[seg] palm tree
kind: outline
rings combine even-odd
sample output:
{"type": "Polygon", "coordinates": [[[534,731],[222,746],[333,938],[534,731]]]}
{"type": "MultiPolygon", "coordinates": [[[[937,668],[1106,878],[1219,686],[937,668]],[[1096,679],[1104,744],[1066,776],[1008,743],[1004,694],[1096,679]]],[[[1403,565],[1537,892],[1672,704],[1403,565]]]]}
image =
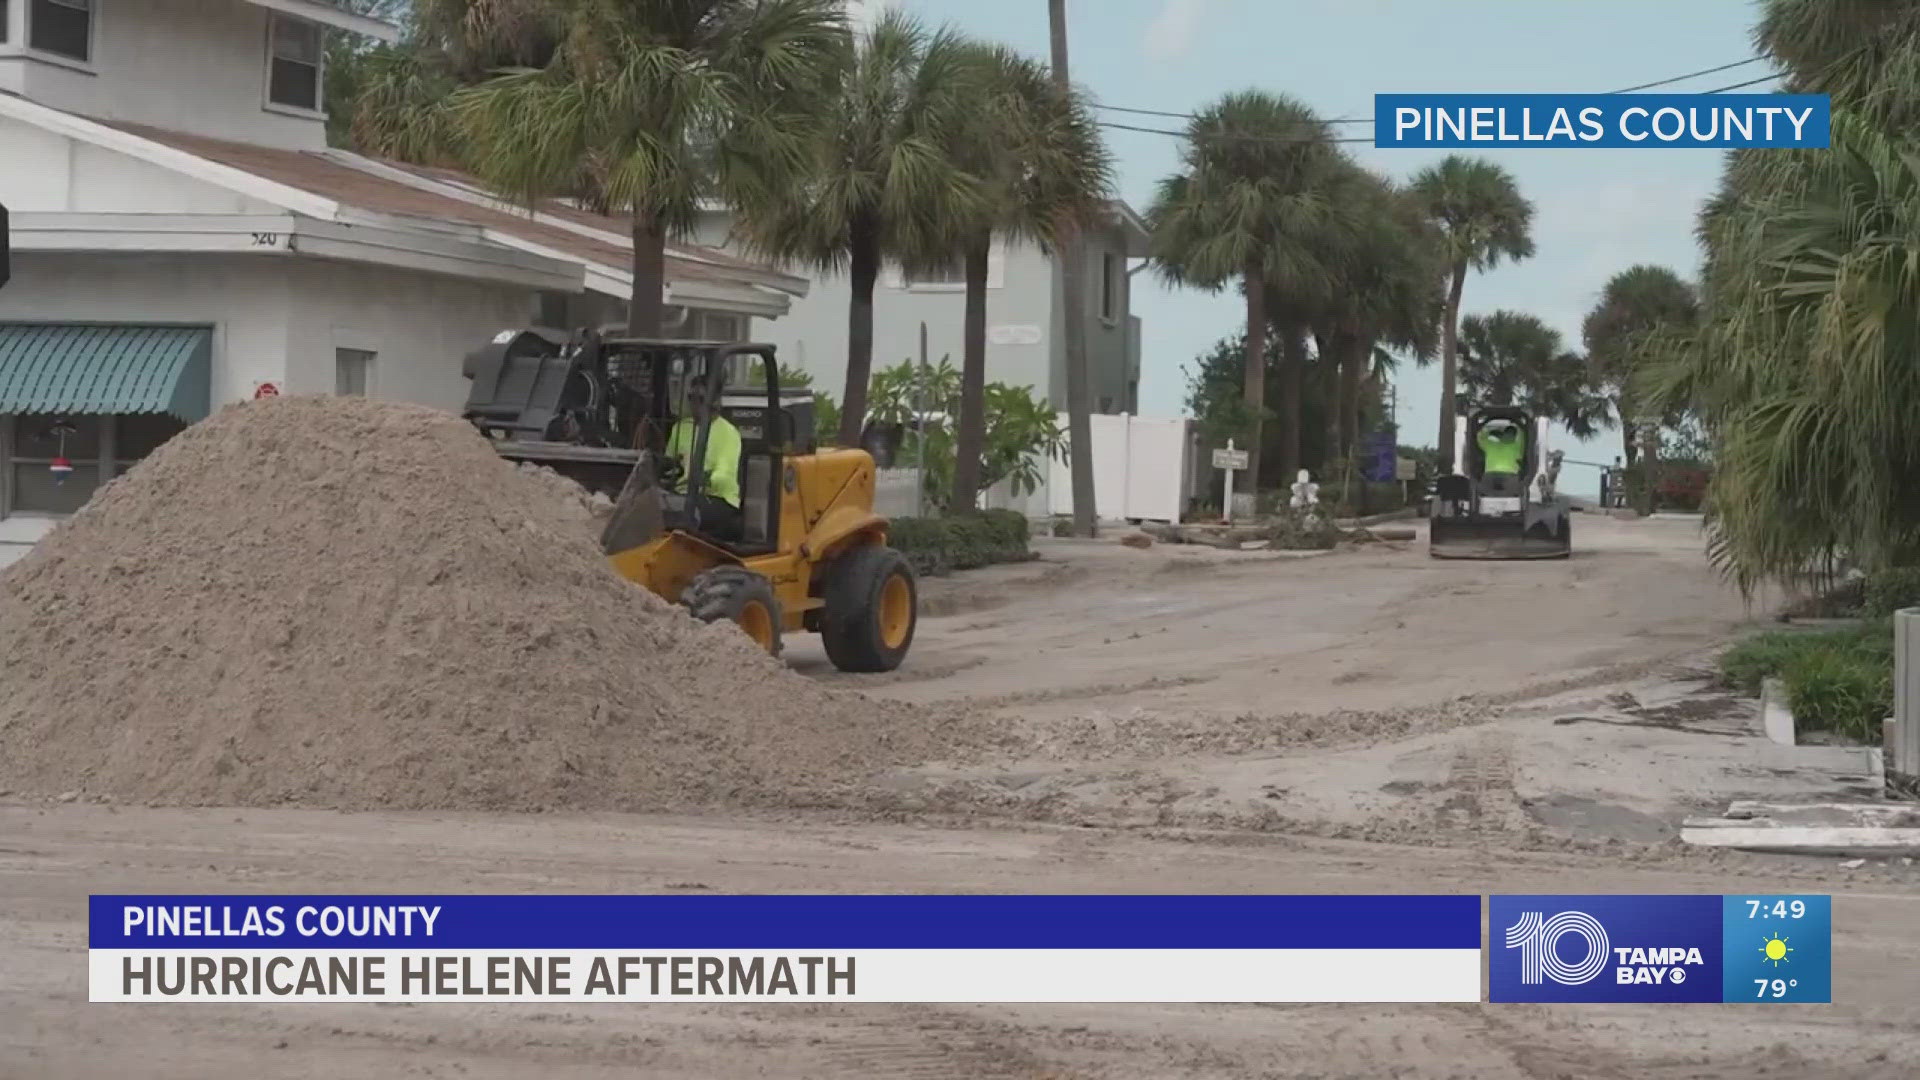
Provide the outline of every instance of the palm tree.
{"type": "Polygon", "coordinates": [[[657,335],[663,327],[665,245],[670,237],[691,232],[701,200],[718,194],[742,205],[768,199],[800,170],[822,92],[846,43],[840,0],[683,0],[673,3],[609,4],[592,0],[428,0],[421,21],[433,34],[438,53],[420,58],[427,66],[396,65],[387,92],[372,92],[362,103],[371,114],[356,130],[388,133],[394,145],[374,148],[412,155],[439,148],[500,193],[522,201],[562,196],[629,217],[633,245],[628,330],[635,335],[657,335]],[[437,77],[468,84],[442,100],[432,99],[437,77]],[[403,114],[375,119],[383,104],[403,114]],[[495,73],[502,58],[516,65],[495,73]]]}
{"type": "Polygon", "coordinates": [[[1648,411],[1689,409],[1714,441],[1715,466],[1707,500],[1710,552],[1718,566],[1746,591],[1765,579],[1824,579],[1841,560],[1869,568],[1920,562],[1920,507],[1910,495],[1920,458],[1920,384],[1911,359],[1920,348],[1920,310],[1911,267],[1920,263],[1913,237],[1920,222],[1920,164],[1913,159],[1913,130],[1920,113],[1920,3],[1765,0],[1755,42],[1785,69],[1787,91],[1832,94],[1832,148],[1812,151],[1737,151],[1729,156],[1720,189],[1701,211],[1697,230],[1705,251],[1697,333],[1659,348],[1633,389],[1648,411]]]}
{"type": "Polygon", "coordinates": [[[951,29],[930,32],[911,16],[890,8],[840,55],[821,114],[832,118],[811,144],[805,169],[788,177],[782,196],[748,206],[741,223],[749,248],[763,255],[850,277],[848,357],[839,436],[842,445],[857,445],[865,422],[873,353],[874,293],[881,267],[888,259],[919,270],[944,260],[953,222],[975,212],[980,200],[979,182],[953,167],[945,152],[953,130],[963,121],[967,101],[984,88],[967,42],[951,29]]]}
{"type": "Polygon", "coordinates": [[[1326,124],[1300,101],[1255,90],[1230,94],[1198,113],[1188,125],[1182,153],[1183,171],[1162,181],[1148,216],[1157,271],[1165,281],[1218,291],[1237,281],[1245,296],[1247,328],[1243,394],[1250,414],[1248,491],[1258,492],[1266,349],[1270,284],[1290,297],[1325,296],[1331,277],[1320,259],[1334,209],[1326,193],[1344,163],[1331,142],[1326,124]]]}
{"type": "Polygon", "coordinates": [[[1786,92],[1831,95],[1836,110],[1844,108],[1888,131],[1912,130],[1920,120],[1920,4],[1910,0],[1765,0],[1754,36],[1755,43],[1787,71],[1786,92]]]}
{"type": "Polygon", "coordinates": [[[1444,261],[1439,235],[1428,223],[1412,195],[1385,178],[1355,166],[1348,189],[1338,197],[1349,209],[1354,226],[1352,241],[1345,246],[1345,257],[1336,263],[1324,322],[1317,333],[1337,372],[1328,374],[1336,380],[1332,460],[1350,462],[1359,428],[1360,391],[1364,378],[1381,375],[1392,366],[1392,357],[1381,346],[1410,353],[1418,362],[1428,363],[1436,351],[1445,295],[1442,288],[1444,261]]]}
{"type": "Polygon", "coordinates": [[[1640,264],[1616,275],[1604,286],[1601,298],[1583,323],[1583,338],[1596,380],[1605,388],[1621,428],[1623,458],[1629,469],[1639,463],[1639,446],[1644,443],[1652,454],[1640,470],[1640,510],[1651,512],[1660,430],[1680,421],[1679,415],[1647,416],[1633,394],[1636,385],[1659,359],[1694,332],[1700,302],[1693,287],[1668,268],[1640,264]]]}
{"type": "Polygon", "coordinates": [[[341,77],[350,84],[331,88],[328,110],[345,113],[336,119],[344,128],[349,147],[367,154],[423,164],[467,169],[469,146],[459,127],[454,105],[458,91],[480,84],[504,71],[544,68],[553,60],[564,25],[556,10],[533,0],[484,5],[478,0],[422,0],[413,6],[408,35],[401,42],[374,46],[359,57],[354,71],[341,77]]]}
{"type": "Polygon", "coordinates": [[[1530,233],[1534,209],[1532,203],[1522,197],[1512,176],[1493,162],[1454,155],[1416,175],[1411,186],[1429,217],[1443,234],[1448,266],[1448,291],[1442,331],[1442,386],[1437,453],[1443,472],[1454,466],[1455,389],[1457,362],[1457,328],[1464,283],[1469,270],[1492,270],[1504,257],[1518,260],[1532,256],[1534,248],[1530,233]]]}
{"type": "Polygon", "coordinates": [[[1463,320],[1459,336],[1459,391],[1456,400],[1460,416],[1487,406],[1517,406],[1558,423],[1578,440],[1593,437],[1607,418],[1608,403],[1592,377],[1592,368],[1584,358],[1564,348],[1561,335],[1533,316],[1504,310],[1485,316],[1468,316],[1463,320]]]}
{"type": "MultiPolygon", "coordinates": [[[[1070,211],[1062,214],[1057,225],[1058,274],[1063,309],[1073,315],[1063,320],[1062,346],[1064,355],[1069,418],[1069,462],[1073,508],[1073,534],[1091,539],[1097,532],[1097,511],[1091,447],[1092,386],[1085,325],[1080,313],[1086,312],[1085,250],[1080,232],[1086,222],[1070,211]]],[[[1071,95],[1073,87],[1069,69],[1069,46],[1065,0],[1049,0],[1050,73],[1061,96],[1071,95]]]]}
{"type": "Polygon", "coordinates": [[[954,221],[958,231],[951,244],[960,253],[965,282],[962,388],[956,436],[956,462],[951,507],[973,507],[981,487],[981,465],[985,434],[986,311],[989,258],[994,235],[1036,242],[1049,249],[1056,249],[1060,223],[1070,217],[1085,220],[1112,189],[1112,163],[1087,100],[1077,92],[1062,93],[1044,65],[1000,47],[977,45],[970,59],[986,90],[970,107],[970,121],[957,129],[948,156],[980,185],[979,213],[954,221]]]}
{"type": "Polygon", "coordinates": [[[1653,407],[1698,409],[1717,444],[1709,507],[1713,557],[1745,589],[1766,578],[1799,579],[1818,574],[1840,555],[1864,565],[1904,565],[1920,559],[1920,505],[1910,495],[1920,464],[1920,313],[1913,267],[1920,262],[1920,167],[1910,140],[1836,108],[1830,148],[1767,167],[1777,184],[1730,169],[1729,181],[1746,185],[1704,212],[1702,230],[1709,242],[1702,330],[1687,348],[1674,350],[1645,383],[1653,407]]]}

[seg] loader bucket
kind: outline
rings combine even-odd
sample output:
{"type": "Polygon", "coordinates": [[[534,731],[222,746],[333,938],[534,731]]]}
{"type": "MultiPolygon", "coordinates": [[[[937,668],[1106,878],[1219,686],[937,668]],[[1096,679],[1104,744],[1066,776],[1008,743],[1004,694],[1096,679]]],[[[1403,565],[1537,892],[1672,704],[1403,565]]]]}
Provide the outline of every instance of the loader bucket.
{"type": "Polygon", "coordinates": [[[635,463],[615,503],[601,536],[602,552],[610,556],[639,547],[661,536],[665,531],[665,513],[664,496],[658,485],[656,465],[652,454],[643,452],[635,463]]]}
{"type": "Polygon", "coordinates": [[[1517,516],[1436,516],[1430,521],[1429,550],[1433,558],[1490,560],[1565,559],[1571,556],[1570,518],[1562,507],[1557,513],[1540,514],[1527,521],[1517,516]]]}

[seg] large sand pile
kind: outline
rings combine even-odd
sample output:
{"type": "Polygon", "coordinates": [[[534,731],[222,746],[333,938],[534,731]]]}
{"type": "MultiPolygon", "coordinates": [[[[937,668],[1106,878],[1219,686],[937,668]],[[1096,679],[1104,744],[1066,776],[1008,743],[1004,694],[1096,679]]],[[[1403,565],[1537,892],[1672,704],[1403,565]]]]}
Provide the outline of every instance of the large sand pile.
{"type": "Polygon", "coordinates": [[[610,573],[592,538],[591,505],[560,478],[503,463],[465,423],[440,411],[353,399],[289,398],[234,406],[185,432],[113,484],[0,578],[0,789],[159,803],[439,808],[656,807],[691,804],[828,802],[877,768],[934,757],[955,728],[812,683],[756,650],[731,626],[705,626],[610,573]]]}

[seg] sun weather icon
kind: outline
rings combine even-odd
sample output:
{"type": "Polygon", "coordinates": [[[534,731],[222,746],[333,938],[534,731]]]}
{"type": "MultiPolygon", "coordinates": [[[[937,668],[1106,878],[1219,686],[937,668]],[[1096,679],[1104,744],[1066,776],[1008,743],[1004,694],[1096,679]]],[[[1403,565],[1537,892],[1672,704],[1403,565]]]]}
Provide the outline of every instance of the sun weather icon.
{"type": "Polygon", "coordinates": [[[1794,951],[1787,944],[1787,939],[1776,934],[1764,941],[1760,949],[1766,961],[1771,962],[1775,968],[1788,961],[1788,954],[1794,951]]]}

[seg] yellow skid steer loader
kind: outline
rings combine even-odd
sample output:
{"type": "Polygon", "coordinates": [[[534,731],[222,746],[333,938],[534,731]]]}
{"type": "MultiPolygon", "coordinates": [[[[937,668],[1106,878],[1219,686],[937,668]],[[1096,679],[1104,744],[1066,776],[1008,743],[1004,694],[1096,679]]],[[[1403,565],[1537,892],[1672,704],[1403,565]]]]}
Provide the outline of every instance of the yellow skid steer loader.
{"type": "Polygon", "coordinates": [[[730,620],[775,656],[786,633],[818,632],[833,664],[845,671],[878,672],[898,668],[912,643],[917,621],[917,582],[907,559],[888,545],[888,521],[874,511],[875,463],[867,451],[816,447],[811,396],[783,396],[773,345],[603,337],[590,331],[566,337],[537,330],[508,330],[466,358],[464,373],[473,382],[464,412],[506,459],[542,464],[615,501],[600,542],[615,571],[706,621],[730,620]]]}

